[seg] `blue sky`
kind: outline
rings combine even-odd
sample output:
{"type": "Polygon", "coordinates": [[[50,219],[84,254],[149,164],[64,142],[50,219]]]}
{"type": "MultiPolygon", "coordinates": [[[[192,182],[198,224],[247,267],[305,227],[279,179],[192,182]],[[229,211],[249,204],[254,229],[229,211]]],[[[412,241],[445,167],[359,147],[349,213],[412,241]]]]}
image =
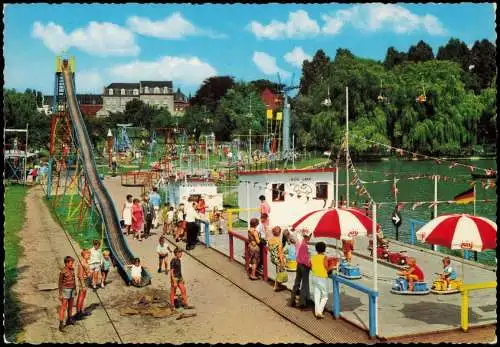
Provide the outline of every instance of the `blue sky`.
{"type": "Polygon", "coordinates": [[[75,56],[77,69],[77,91],[100,93],[105,85],[112,82],[134,82],[140,80],[172,80],[175,88],[179,87],[186,93],[194,93],[204,79],[213,75],[230,75],[243,80],[266,78],[275,81],[277,72],[288,82],[293,73],[295,82],[299,82],[301,62],[321,48],[333,58],[337,48],[347,48],[357,56],[383,60],[388,46],[404,51],[422,39],[433,47],[434,53],[453,36],[471,45],[477,40],[487,39],[495,43],[495,17],[493,4],[375,4],[344,4],[188,5],[137,5],[65,4],[61,5],[29,4],[9,4],[4,9],[4,30],[5,87],[21,90],[32,87],[51,95],[53,88],[55,56],[64,51],[75,56]]]}

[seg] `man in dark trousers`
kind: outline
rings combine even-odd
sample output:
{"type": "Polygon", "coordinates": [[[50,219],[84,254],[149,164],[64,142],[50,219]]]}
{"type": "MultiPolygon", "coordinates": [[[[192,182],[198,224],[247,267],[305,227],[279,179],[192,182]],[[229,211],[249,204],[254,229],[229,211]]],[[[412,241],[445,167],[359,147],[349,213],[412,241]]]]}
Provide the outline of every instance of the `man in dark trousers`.
{"type": "Polygon", "coordinates": [[[295,299],[300,287],[300,295],[299,308],[303,309],[307,307],[307,303],[309,298],[309,274],[311,266],[310,256],[308,249],[308,243],[310,239],[311,235],[310,231],[306,229],[302,230],[303,237],[302,241],[297,242],[297,248],[296,255],[297,267],[295,281],[291,294],[291,306],[294,307],[296,306],[295,299]]]}
{"type": "Polygon", "coordinates": [[[187,205],[185,221],[187,222],[187,241],[186,250],[191,250],[195,248],[197,242],[198,234],[198,224],[196,220],[198,216],[196,210],[196,203],[193,203],[191,206],[187,205]]]}
{"type": "Polygon", "coordinates": [[[153,204],[149,200],[148,194],[144,194],[143,197],[142,207],[144,212],[144,237],[146,238],[150,236],[150,232],[152,227],[153,221],[155,217],[155,212],[153,204]]]}

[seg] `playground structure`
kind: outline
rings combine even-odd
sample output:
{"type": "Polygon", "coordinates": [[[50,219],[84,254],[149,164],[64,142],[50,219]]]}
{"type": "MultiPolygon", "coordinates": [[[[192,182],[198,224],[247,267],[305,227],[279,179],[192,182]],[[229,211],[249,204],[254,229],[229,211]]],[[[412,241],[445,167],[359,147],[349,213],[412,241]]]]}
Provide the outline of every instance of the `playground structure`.
{"type": "Polygon", "coordinates": [[[26,129],[10,129],[4,128],[4,160],[5,178],[12,181],[22,184],[26,184],[27,180],[28,162],[29,159],[35,157],[35,153],[29,153],[28,148],[29,126],[27,123],[26,129]],[[7,133],[14,133],[17,137],[12,138],[12,144],[6,143],[7,133]],[[24,134],[25,136],[25,144],[20,144],[18,139],[17,134],[24,134]]]}
{"type": "MultiPolygon", "coordinates": [[[[92,144],[89,137],[76,99],[74,82],[75,66],[73,58],[56,57],[56,65],[53,113],[51,125],[50,154],[47,183],[43,186],[59,221],[85,239],[86,243],[90,246],[92,239],[99,238],[106,241],[121,275],[125,280],[127,284],[131,284],[131,276],[127,266],[132,264],[135,257],[130,250],[120,226],[120,220],[113,201],[102,182],[96,168],[92,144]]],[[[148,285],[151,280],[151,275],[143,268],[142,279],[142,285],[148,285]]]]}

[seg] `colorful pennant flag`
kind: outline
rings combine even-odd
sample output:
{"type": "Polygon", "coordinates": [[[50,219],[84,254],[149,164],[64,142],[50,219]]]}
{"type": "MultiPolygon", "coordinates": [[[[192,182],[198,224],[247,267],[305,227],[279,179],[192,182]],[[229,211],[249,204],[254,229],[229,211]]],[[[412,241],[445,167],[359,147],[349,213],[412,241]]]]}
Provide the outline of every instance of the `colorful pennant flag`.
{"type": "Polygon", "coordinates": [[[458,204],[467,204],[474,201],[475,197],[474,190],[474,188],[471,188],[464,192],[455,196],[453,200],[458,204]]]}

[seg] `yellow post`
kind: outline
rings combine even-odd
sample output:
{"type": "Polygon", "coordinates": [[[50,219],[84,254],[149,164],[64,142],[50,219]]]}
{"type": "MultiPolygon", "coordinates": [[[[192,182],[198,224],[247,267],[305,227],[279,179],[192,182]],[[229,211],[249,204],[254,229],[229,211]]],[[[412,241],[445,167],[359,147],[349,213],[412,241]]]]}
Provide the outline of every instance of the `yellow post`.
{"type": "Polygon", "coordinates": [[[468,332],[468,294],[469,294],[468,290],[464,290],[461,292],[462,296],[461,315],[461,327],[464,332],[468,332]]]}
{"type": "Polygon", "coordinates": [[[228,230],[231,230],[232,232],[233,216],[233,210],[235,209],[227,209],[228,217],[228,230]]]}
{"type": "Polygon", "coordinates": [[[469,301],[469,291],[476,290],[489,289],[496,288],[498,282],[494,281],[485,282],[474,284],[465,284],[461,286],[461,297],[462,295],[461,304],[461,327],[464,332],[467,332],[469,327],[469,319],[468,315],[469,301]]]}

